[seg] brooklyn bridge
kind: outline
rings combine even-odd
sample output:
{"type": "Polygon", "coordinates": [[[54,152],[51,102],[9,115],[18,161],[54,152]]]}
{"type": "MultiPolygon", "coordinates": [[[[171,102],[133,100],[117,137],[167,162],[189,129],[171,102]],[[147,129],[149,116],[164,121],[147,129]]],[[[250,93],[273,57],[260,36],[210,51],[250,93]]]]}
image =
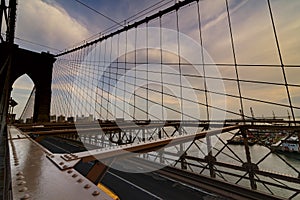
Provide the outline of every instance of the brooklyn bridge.
{"type": "MultiPolygon", "coordinates": [[[[40,45],[46,50],[40,51],[23,47],[21,41],[29,42],[15,35],[19,25],[18,11],[32,3],[1,0],[0,84],[1,88],[0,111],[1,128],[0,171],[1,199],[300,199],[300,86],[299,77],[300,71],[299,40],[300,24],[297,20],[300,4],[295,1],[271,0],[247,1],[224,0],[212,1],[205,0],[155,1],[144,5],[135,13],[130,13],[130,17],[119,21],[114,19],[115,13],[105,14],[92,6],[89,1],[67,1],[99,15],[113,25],[75,45],[61,50],[40,45]],[[31,80],[34,86],[28,98],[24,99],[24,108],[20,114],[14,113],[20,102],[14,98],[14,84],[24,76],[31,80]]],[[[57,7],[54,0],[37,2],[67,16],[67,11],[57,7]]],[[[54,29],[61,27],[62,21],[56,21],[57,27],[51,25],[51,14],[43,23],[54,29]]],[[[31,24],[29,28],[34,29],[42,24],[31,24]]],[[[102,27],[102,22],[98,19],[97,24],[102,27]]],[[[59,36],[48,34],[52,39],[59,36]]]]}

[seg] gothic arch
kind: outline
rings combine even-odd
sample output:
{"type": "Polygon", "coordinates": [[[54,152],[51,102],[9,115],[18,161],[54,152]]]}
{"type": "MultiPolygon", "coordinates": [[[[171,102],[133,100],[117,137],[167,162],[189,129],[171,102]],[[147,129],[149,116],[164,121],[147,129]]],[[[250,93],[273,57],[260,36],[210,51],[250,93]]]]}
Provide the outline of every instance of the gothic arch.
{"type": "MultiPolygon", "coordinates": [[[[36,90],[34,109],[33,122],[45,122],[49,121],[50,110],[51,96],[51,92],[52,72],[53,64],[55,60],[54,56],[48,53],[38,53],[23,49],[22,49],[17,46],[15,46],[13,50],[13,57],[11,65],[10,78],[9,76],[10,81],[9,88],[11,92],[13,82],[20,77],[25,74],[27,74],[35,84],[36,90]]],[[[7,57],[5,53],[0,56],[1,64],[7,57]]],[[[7,48],[3,44],[0,46],[1,52],[6,52],[7,48]]],[[[5,80],[8,77],[4,77],[4,73],[0,76],[1,80],[5,80]]],[[[5,89],[3,82],[0,82],[1,88],[5,89]]]]}

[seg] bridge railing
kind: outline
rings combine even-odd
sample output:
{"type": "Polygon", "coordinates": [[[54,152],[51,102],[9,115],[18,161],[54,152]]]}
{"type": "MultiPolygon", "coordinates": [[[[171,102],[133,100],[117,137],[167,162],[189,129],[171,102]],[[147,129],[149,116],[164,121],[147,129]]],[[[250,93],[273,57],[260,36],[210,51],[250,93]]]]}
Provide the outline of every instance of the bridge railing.
{"type": "Polygon", "coordinates": [[[250,188],[250,189],[260,191],[284,198],[297,199],[299,195],[300,175],[300,165],[297,150],[286,144],[298,144],[294,141],[300,129],[299,123],[291,125],[289,121],[279,120],[267,120],[263,122],[260,120],[249,121],[245,123],[238,120],[231,120],[226,125],[216,123],[212,129],[207,131],[207,124],[199,121],[187,121],[181,124],[177,121],[166,123],[159,123],[149,124],[149,122],[141,123],[137,125],[131,122],[124,121],[122,125],[112,124],[109,125],[105,124],[97,128],[82,124],[81,128],[77,128],[70,129],[70,126],[49,126],[49,128],[41,126],[31,129],[27,126],[21,127],[20,128],[30,132],[32,137],[39,141],[45,137],[58,137],[63,140],[70,141],[75,141],[84,145],[87,150],[80,153],[70,154],[70,158],[76,157],[87,161],[98,160],[104,163],[111,159],[118,160],[119,157],[122,160],[137,156],[144,159],[161,164],[174,166],[180,169],[207,176],[211,178],[216,179],[250,188]],[[198,131],[194,133],[191,132],[191,127],[197,127],[198,131]]]}

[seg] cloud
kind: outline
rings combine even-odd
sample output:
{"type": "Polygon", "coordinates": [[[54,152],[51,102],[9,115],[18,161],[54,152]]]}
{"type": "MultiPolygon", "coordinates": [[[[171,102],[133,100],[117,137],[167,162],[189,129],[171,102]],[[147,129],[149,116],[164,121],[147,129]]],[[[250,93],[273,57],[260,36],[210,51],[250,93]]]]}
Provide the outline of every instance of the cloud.
{"type": "MultiPolygon", "coordinates": [[[[17,36],[21,38],[52,47],[59,49],[63,49],[68,47],[73,44],[83,40],[89,36],[89,32],[86,27],[85,27],[73,18],[70,17],[65,10],[57,5],[51,4],[38,0],[28,0],[24,1],[20,1],[18,6],[17,29],[17,36]]],[[[40,51],[45,49],[34,46],[35,50],[40,51]]]]}

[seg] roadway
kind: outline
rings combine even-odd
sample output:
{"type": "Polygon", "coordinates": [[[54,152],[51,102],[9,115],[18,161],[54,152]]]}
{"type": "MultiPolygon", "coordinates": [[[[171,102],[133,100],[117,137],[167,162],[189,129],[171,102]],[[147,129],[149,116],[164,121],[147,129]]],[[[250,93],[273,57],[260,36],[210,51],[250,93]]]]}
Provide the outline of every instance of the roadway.
{"type": "MultiPolygon", "coordinates": [[[[105,175],[102,180],[101,183],[108,187],[120,197],[120,199],[143,199],[147,200],[154,199],[187,199],[191,200],[208,199],[225,199],[218,196],[179,182],[166,177],[162,176],[155,172],[143,173],[129,173],[117,170],[116,169],[120,169],[124,168],[124,171],[133,170],[135,166],[129,162],[123,163],[125,162],[115,162],[114,164],[105,175]]],[[[74,152],[82,150],[81,146],[76,148],[76,145],[53,137],[45,137],[40,143],[45,147],[54,153],[59,153],[74,152]]],[[[92,163],[85,163],[87,164],[80,163],[76,168],[81,174],[85,175],[88,171],[92,163]]]]}
{"type": "Polygon", "coordinates": [[[121,199],[134,199],[137,197],[143,197],[140,199],[179,199],[177,200],[188,199],[223,199],[212,194],[192,187],[188,185],[182,184],[176,181],[160,175],[154,172],[144,173],[128,173],[110,168],[110,169],[103,178],[102,183],[113,190],[117,194],[119,195],[121,199]]]}

